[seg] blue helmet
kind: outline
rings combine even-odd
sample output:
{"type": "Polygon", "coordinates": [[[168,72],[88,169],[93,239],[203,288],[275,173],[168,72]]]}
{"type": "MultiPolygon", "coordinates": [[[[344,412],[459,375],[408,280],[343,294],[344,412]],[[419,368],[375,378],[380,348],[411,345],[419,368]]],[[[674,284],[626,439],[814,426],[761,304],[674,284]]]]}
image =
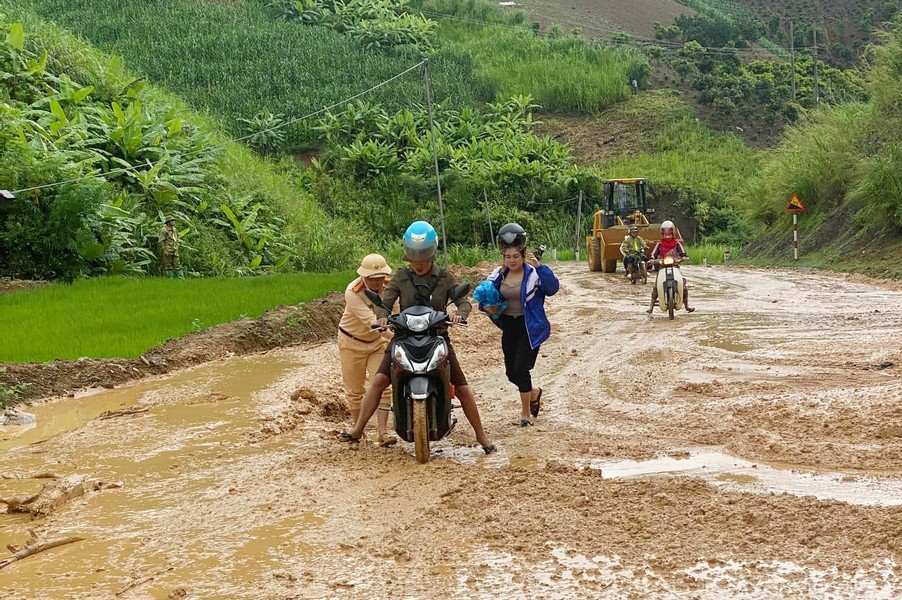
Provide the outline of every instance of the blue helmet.
{"type": "Polygon", "coordinates": [[[433,258],[437,249],[438,241],[437,233],[433,226],[427,222],[423,221],[416,221],[409,226],[403,235],[404,261],[422,261],[429,260],[433,258]]]}

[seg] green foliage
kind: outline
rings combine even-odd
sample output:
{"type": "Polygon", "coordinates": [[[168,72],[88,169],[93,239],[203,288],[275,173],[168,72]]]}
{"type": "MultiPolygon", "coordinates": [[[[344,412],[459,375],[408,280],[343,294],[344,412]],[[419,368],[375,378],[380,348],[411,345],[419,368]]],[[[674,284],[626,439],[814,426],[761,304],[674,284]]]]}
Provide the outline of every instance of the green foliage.
{"type": "MultiPolygon", "coordinates": [[[[575,189],[577,177],[566,148],[550,138],[534,135],[532,110],[538,108],[527,95],[488,105],[482,112],[469,109],[456,110],[443,105],[436,106],[434,112],[438,161],[442,176],[450,241],[466,244],[478,244],[485,240],[483,192],[492,199],[502,197],[505,209],[530,213],[539,211],[548,198],[562,198],[575,189]]],[[[435,162],[427,110],[420,107],[390,115],[380,106],[358,102],[343,111],[326,115],[315,127],[325,148],[319,168],[323,175],[309,186],[332,213],[344,219],[361,219],[380,239],[391,240],[415,217],[434,221],[436,214],[434,172],[435,162]],[[355,183],[338,183],[340,178],[348,178],[355,183]]]]}
{"type": "Polygon", "coordinates": [[[539,38],[527,29],[491,25],[487,26],[456,22],[444,23],[439,33],[439,39],[453,48],[471,57],[480,86],[489,96],[499,99],[527,93],[547,110],[566,111],[599,111],[627,98],[630,94],[629,83],[633,78],[643,84],[650,72],[650,66],[640,52],[628,47],[608,48],[596,43],[572,36],[539,38]]]}
{"type": "MultiPolygon", "coordinates": [[[[152,2],[123,2],[119,0],[25,0],[17,2],[75,32],[100,48],[122,56],[155,83],[179,94],[198,110],[217,117],[231,135],[243,135],[244,124],[238,119],[252,120],[263,109],[289,120],[300,118],[385,81],[422,60],[419,50],[401,47],[392,52],[368,48],[360,41],[327,27],[300,27],[295,23],[275,18],[263,0],[247,0],[240,2],[211,2],[207,0],[159,0],[152,2]]],[[[439,99],[450,98],[456,107],[475,103],[477,89],[472,80],[469,60],[453,52],[440,50],[431,55],[433,95],[439,99]]],[[[394,111],[424,100],[422,80],[416,72],[377,90],[369,97],[394,111]]],[[[286,131],[287,149],[306,148],[312,140],[303,123],[286,131]]]]}
{"type": "MultiPolygon", "coordinates": [[[[801,220],[806,239],[814,239],[818,248],[831,250],[831,260],[843,260],[837,250],[842,247],[857,247],[878,235],[898,236],[902,229],[902,125],[902,31],[897,27],[885,37],[885,43],[870,50],[870,65],[867,75],[872,100],[867,103],[851,103],[820,111],[789,130],[780,146],[767,156],[761,177],[750,186],[751,199],[747,208],[749,216],[769,234],[788,228],[787,220],[779,218],[789,197],[796,193],[808,209],[801,220]]],[[[767,252],[767,244],[758,243],[759,252],[767,252]]]]}
{"type": "Polygon", "coordinates": [[[5,74],[0,89],[0,187],[15,190],[97,174],[103,177],[28,192],[0,205],[0,256],[5,274],[20,277],[73,279],[82,274],[154,272],[156,239],[163,214],[174,216],[183,232],[184,263],[197,273],[216,274],[284,267],[336,267],[347,259],[348,251],[336,252],[344,243],[360,236],[340,236],[329,242],[330,228],[323,213],[306,196],[300,196],[245,152],[215,135],[203,120],[123,71],[120,62],[100,55],[52,27],[31,19],[27,24],[2,24],[8,35],[0,47],[0,66],[5,74]],[[236,227],[218,207],[226,205],[238,222],[253,221],[252,235],[216,236],[213,228],[231,234],[236,227]],[[231,248],[214,249],[213,240],[231,244],[231,248]],[[200,252],[195,252],[194,238],[203,236],[200,252]],[[326,244],[310,243],[320,237],[326,244]]]}
{"type": "MultiPolygon", "coordinates": [[[[628,118],[637,123],[643,123],[650,133],[642,151],[632,156],[623,156],[602,161],[597,168],[588,169],[602,179],[618,177],[647,177],[654,182],[653,202],[660,208],[664,202],[695,220],[701,233],[708,242],[737,246],[748,240],[750,233],[741,220],[741,212],[737,204],[742,197],[746,181],[757,172],[759,163],[755,152],[734,135],[714,132],[698,122],[690,108],[675,98],[660,94],[649,93],[636,96],[630,104],[617,110],[619,118],[628,118]]],[[[665,218],[659,211],[658,218],[665,218]]]]}
{"type": "Polygon", "coordinates": [[[244,126],[243,137],[248,145],[264,157],[280,153],[284,150],[286,138],[284,115],[272,113],[268,111],[262,111],[250,119],[238,119],[244,126]]]}
{"type": "Polygon", "coordinates": [[[22,384],[7,386],[0,385],[0,410],[18,404],[22,398],[26,395],[31,385],[23,382],[22,384]]]}
{"type": "Polygon", "coordinates": [[[689,257],[690,263],[697,265],[703,265],[706,261],[707,265],[724,264],[724,251],[730,251],[732,256],[739,248],[735,246],[728,246],[717,244],[705,243],[707,244],[690,245],[686,245],[685,249],[689,257]]]}
{"type": "Polygon", "coordinates": [[[408,12],[408,0],[272,0],[268,4],[275,8],[285,19],[309,25],[318,25],[328,27],[359,40],[368,48],[382,48],[400,46],[411,46],[421,51],[431,50],[436,22],[418,14],[408,12]]]}
{"type": "Polygon", "coordinates": [[[355,275],[351,272],[328,274],[318,273],[274,275],[251,278],[216,278],[180,280],[103,277],[77,281],[71,285],[55,284],[38,289],[0,296],[0,311],[4,316],[4,334],[0,340],[0,361],[17,362],[32,362],[62,359],[117,357],[134,358],[153,346],[201,327],[207,327],[245,317],[256,318],[264,311],[281,304],[294,304],[320,297],[331,291],[342,290],[355,275]]]}

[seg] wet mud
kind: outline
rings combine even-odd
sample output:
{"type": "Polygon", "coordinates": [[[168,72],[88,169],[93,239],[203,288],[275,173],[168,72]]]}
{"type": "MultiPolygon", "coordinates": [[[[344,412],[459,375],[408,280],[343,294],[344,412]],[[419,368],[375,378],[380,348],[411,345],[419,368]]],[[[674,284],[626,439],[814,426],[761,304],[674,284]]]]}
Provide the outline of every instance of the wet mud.
{"type": "Polygon", "coordinates": [[[729,597],[894,598],[902,595],[902,350],[897,342],[902,320],[902,290],[843,277],[768,270],[686,267],[697,312],[674,319],[644,313],[650,286],[631,286],[622,276],[589,273],[581,263],[556,265],[562,291],[546,303],[555,334],[542,348],[533,379],[544,389],[542,412],[532,428],[519,429],[517,392],[504,377],[498,330],[479,314],[451,335],[479,402],[484,423],[500,452],[485,457],[464,418],[448,439],[435,444],[432,463],[417,465],[408,444],[386,449],[367,442],[352,447],[333,440],[332,432],[345,426],[335,340],[216,361],[164,376],[34,406],[36,426],[0,430],[0,497],[29,497],[48,482],[31,476],[44,473],[121,483],[121,487],[86,491],[42,516],[0,514],[0,546],[24,547],[33,534],[41,539],[84,538],[10,564],[0,576],[0,598],[72,597],[87,598],[454,598],[718,598],[729,597]]]}

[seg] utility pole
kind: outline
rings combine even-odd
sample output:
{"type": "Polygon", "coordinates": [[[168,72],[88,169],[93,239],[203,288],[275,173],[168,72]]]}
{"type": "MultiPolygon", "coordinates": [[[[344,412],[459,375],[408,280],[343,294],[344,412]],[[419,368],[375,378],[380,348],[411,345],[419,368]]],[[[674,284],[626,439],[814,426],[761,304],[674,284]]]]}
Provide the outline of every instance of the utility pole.
{"type": "Polygon", "coordinates": [[[794,39],[794,23],[791,19],[789,22],[790,30],[790,42],[791,64],[791,97],[793,102],[796,102],[796,73],[795,62],[794,39]]]}
{"type": "Polygon", "coordinates": [[[579,194],[577,215],[576,228],[576,233],[575,258],[576,262],[580,260],[580,251],[579,253],[580,245],[581,219],[581,209],[583,201],[583,191],[580,189],[579,194]]]}
{"type": "Polygon", "coordinates": [[[448,265],[447,238],[446,234],[441,185],[436,140],[436,135],[433,117],[433,110],[431,92],[429,83],[428,66],[428,59],[424,59],[423,64],[423,74],[425,90],[427,98],[428,114],[431,133],[432,147],[436,180],[438,205],[439,205],[442,235],[442,242],[444,258],[444,267],[447,271],[448,265]]]}
{"type": "Polygon", "coordinates": [[[818,60],[817,29],[816,22],[813,27],[813,37],[814,41],[813,52],[813,69],[814,83],[815,109],[819,108],[819,92],[818,69],[818,60]]]}
{"type": "Polygon", "coordinates": [[[491,218],[490,208],[485,187],[484,186],[483,191],[485,207],[487,215],[490,232],[490,244],[495,244],[495,238],[491,218]]]}

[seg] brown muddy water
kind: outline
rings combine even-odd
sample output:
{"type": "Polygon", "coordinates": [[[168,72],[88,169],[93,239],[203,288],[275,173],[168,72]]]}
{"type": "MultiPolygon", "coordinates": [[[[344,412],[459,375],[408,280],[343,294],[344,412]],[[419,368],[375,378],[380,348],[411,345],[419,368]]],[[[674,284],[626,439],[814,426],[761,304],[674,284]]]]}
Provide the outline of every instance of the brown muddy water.
{"type": "Polygon", "coordinates": [[[583,265],[559,264],[562,292],[546,303],[555,334],[542,348],[533,378],[543,393],[543,411],[532,428],[519,429],[516,390],[505,380],[497,330],[481,316],[451,335],[478,398],[484,424],[501,451],[484,457],[463,417],[451,437],[435,445],[432,463],[418,465],[409,447],[347,446],[333,440],[332,431],[343,428],[337,352],[333,342],[210,363],[163,378],[36,404],[36,427],[0,430],[0,498],[37,493],[49,480],[29,478],[38,474],[77,475],[122,487],[87,491],[40,520],[19,514],[0,515],[0,542],[21,548],[32,532],[42,540],[76,535],[85,539],[14,562],[0,573],[0,598],[452,598],[669,598],[778,597],[893,598],[902,596],[902,357],[897,337],[902,325],[902,292],[833,275],[696,267],[685,268],[698,312],[674,319],[643,313],[651,286],[632,286],[620,276],[589,273],[583,265]]]}

